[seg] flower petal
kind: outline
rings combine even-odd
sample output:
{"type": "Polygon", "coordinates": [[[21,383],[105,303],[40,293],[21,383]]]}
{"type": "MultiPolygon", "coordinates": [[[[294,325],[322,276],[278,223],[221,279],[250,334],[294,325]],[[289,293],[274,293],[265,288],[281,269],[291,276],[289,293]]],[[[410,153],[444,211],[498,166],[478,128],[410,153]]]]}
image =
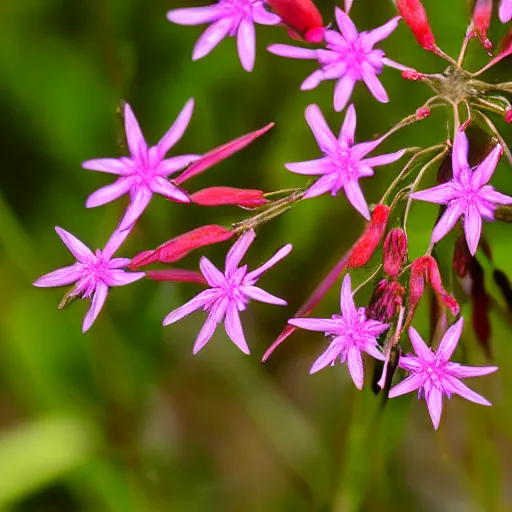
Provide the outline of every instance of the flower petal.
{"type": "Polygon", "coordinates": [[[335,86],[334,95],[334,110],[337,112],[341,112],[344,108],[349,100],[353,91],[356,80],[351,74],[346,74],[338,80],[335,86]]]}
{"type": "Polygon", "coordinates": [[[426,380],[426,376],[422,373],[414,373],[392,388],[391,389],[388,395],[389,398],[392,398],[415,391],[423,386],[426,380]]]}
{"type": "Polygon", "coordinates": [[[409,336],[412,345],[418,357],[424,361],[431,361],[434,359],[434,355],[430,348],[427,346],[419,334],[414,327],[410,327],[408,331],[409,336]]]}
{"type": "Polygon", "coordinates": [[[256,269],[246,275],[244,282],[246,285],[250,285],[254,284],[259,277],[265,272],[285,257],[291,252],[292,248],[292,244],[287,244],[281,248],[265,263],[256,269]]]}
{"type": "Polygon", "coordinates": [[[461,176],[464,170],[470,169],[467,158],[468,154],[468,140],[466,135],[464,131],[459,130],[455,137],[453,145],[452,158],[452,163],[453,177],[458,181],[460,181],[461,176]]]}
{"type": "Polygon", "coordinates": [[[197,354],[206,344],[210,340],[214,333],[218,324],[221,322],[225,314],[228,301],[224,298],[213,304],[212,308],[208,317],[199,333],[193,348],[193,355],[197,354]]]}
{"type": "Polygon", "coordinates": [[[276,25],[281,23],[281,18],[277,15],[266,10],[263,2],[257,2],[253,4],[252,11],[252,17],[254,21],[259,24],[266,25],[276,25]]]}
{"type": "Polygon", "coordinates": [[[336,360],[340,353],[342,349],[342,345],[337,341],[333,341],[329,346],[325,352],[314,362],[310,370],[310,374],[313,374],[331,364],[336,360]]]}
{"type": "Polygon", "coordinates": [[[237,33],[237,45],[239,57],[243,68],[247,71],[252,71],[254,67],[256,46],[255,39],[255,31],[254,24],[251,19],[243,18],[239,25],[237,33]]]}
{"type": "Polygon", "coordinates": [[[389,21],[385,24],[373,30],[364,33],[364,42],[371,47],[377,43],[385,39],[396,29],[401,18],[400,16],[396,16],[389,21]]]}
{"type": "Polygon", "coordinates": [[[512,0],[501,0],[499,8],[499,18],[502,23],[505,23],[509,22],[512,18],[512,0]]]}
{"type": "Polygon", "coordinates": [[[200,260],[200,267],[201,271],[205,278],[207,282],[211,287],[216,288],[221,287],[226,285],[226,279],[223,273],[218,270],[209,259],[204,256],[202,256],[200,260]]]}
{"type": "Polygon", "coordinates": [[[84,333],[89,330],[92,325],[97,317],[103,306],[106,300],[108,293],[108,286],[102,282],[98,282],[95,289],[92,299],[90,307],[84,318],[82,328],[82,332],[84,333]]]}
{"type": "Polygon", "coordinates": [[[321,150],[325,153],[331,153],[335,152],[338,146],[338,141],[330,129],[320,109],[317,105],[313,104],[307,107],[305,111],[305,117],[321,150]]]}
{"type": "Polygon", "coordinates": [[[341,32],[346,39],[351,42],[355,42],[358,37],[358,33],[356,28],[354,24],[347,14],[340,9],[341,8],[335,7],[335,15],[337,24],[341,32]]]}
{"type": "MultiPolygon", "coordinates": [[[[115,253],[123,243],[132,230],[130,229],[122,229],[116,229],[107,242],[102,252],[102,253],[105,258],[110,260],[115,253]]],[[[129,258],[127,262],[130,262],[129,258]]]]}
{"type": "Polygon", "coordinates": [[[256,236],[256,235],[253,229],[250,229],[240,237],[230,249],[227,254],[226,259],[225,265],[226,275],[231,275],[237,270],[240,263],[250,246],[253,242],[256,236]]]}
{"type": "Polygon", "coordinates": [[[130,167],[125,164],[127,163],[120,159],[108,158],[104,158],[102,159],[94,159],[86,161],[82,163],[82,168],[89,170],[98,171],[118,175],[124,175],[132,173],[130,167]]]}
{"type": "Polygon", "coordinates": [[[169,150],[180,140],[187,128],[193,112],[194,106],[194,99],[190,98],[186,103],[173,124],[163,137],[162,137],[157,146],[161,160],[169,150]]]}
{"type": "Polygon", "coordinates": [[[77,238],[73,235],[65,230],[59,227],[55,227],[55,230],[62,241],[77,260],[83,263],[87,263],[94,259],[95,257],[88,247],[84,244],[77,238]]]}
{"type": "Polygon", "coordinates": [[[117,199],[129,191],[133,185],[133,180],[130,178],[119,178],[113,183],[97,190],[88,197],[86,201],[86,207],[89,208],[100,206],[115,200],[117,199]]]}
{"type": "Polygon", "coordinates": [[[345,117],[344,121],[341,128],[338,140],[344,140],[349,146],[353,146],[355,134],[356,124],[356,113],[355,108],[352,103],[348,108],[345,117]]]}
{"type": "Polygon", "coordinates": [[[152,179],[150,183],[150,187],[153,192],[161,195],[169,199],[177,201],[182,203],[186,203],[190,202],[190,199],[186,193],[175,185],[162,176],[157,176],[152,179]]]}
{"type": "Polygon", "coordinates": [[[158,167],[157,171],[159,175],[166,177],[173,173],[182,169],[186,167],[190,164],[200,159],[202,155],[190,154],[186,154],[169,158],[162,161],[158,167]]]}
{"type": "Polygon", "coordinates": [[[464,319],[462,317],[447,330],[440,343],[436,355],[444,361],[448,361],[451,357],[457,345],[461,335],[464,323],[464,319]]]}
{"type": "Polygon", "coordinates": [[[356,386],[359,390],[362,390],[364,382],[364,371],[362,358],[360,350],[356,346],[351,346],[348,351],[347,358],[347,364],[350,375],[356,386]]]}
{"type": "Polygon", "coordinates": [[[426,398],[427,406],[431,419],[435,429],[437,430],[440,422],[443,406],[443,397],[441,391],[435,387],[431,387],[425,398],[426,398]]]}
{"type": "Polygon", "coordinates": [[[109,286],[123,286],[134,282],[144,277],[146,273],[142,272],[127,272],[123,270],[115,269],[110,271],[103,281],[109,286]]]}
{"type": "Polygon", "coordinates": [[[508,205],[512,203],[512,197],[508,196],[497,191],[491,185],[487,185],[481,188],[479,193],[479,197],[485,200],[494,204],[508,205]]]}
{"type": "Polygon", "coordinates": [[[132,189],[131,192],[132,199],[121,221],[118,229],[123,230],[131,228],[142,214],[148,205],[152,197],[153,193],[147,186],[143,186],[136,189],[132,189]]]}
{"type": "Polygon", "coordinates": [[[224,325],[228,336],[239,349],[246,354],[251,354],[245,338],[239,315],[239,312],[234,301],[228,303],[224,325]]]}
{"type": "Polygon", "coordinates": [[[440,240],[454,227],[457,222],[459,218],[463,213],[463,206],[460,201],[454,200],[447,208],[435,227],[432,233],[431,239],[432,243],[436,243],[440,240]]]}
{"type": "Polygon", "coordinates": [[[214,21],[221,14],[218,5],[209,5],[209,6],[178,9],[171,10],[167,14],[167,19],[174,23],[182,25],[197,25],[214,21]]]}
{"type": "Polygon", "coordinates": [[[487,375],[494,372],[498,370],[498,367],[494,366],[483,366],[479,367],[462,365],[458,363],[453,363],[449,362],[446,367],[446,371],[452,376],[458,379],[470,378],[475,377],[487,375]]]}
{"type": "Polygon", "coordinates": [[[467,208],[464,217],[464,230],[466,239],[470,253],[473,255],[475,254],[477,249],[481,233],[482,225],[482,219],[477,207],[474,203],[470,203],[467,208]]]}
{"type": "Polygon", "coordinates": [[[257,301],[271,304],[278,305],[286,306],[287,302],[284,300],[271,294],[260,288],[255,286],[246,286],[242,288],[243,293],[248,297],[257,301]]]}
{"type": "Polygon", "coordinates": [[[213,23],[205,30],[196,43],[193,51],[192,60],[195,61],[205,56],[213,50],[220,42],[220,41],[226,37],[232,28],[234,22],[232,18],[223,18],[213,23]]]}
{"type": "Polygon", "coordinates": [[[339,323],[332,319],[310,318],[292,318],[288,320],[288,324],[304,329],[308,330],[321,332],[328,333],[334,333],[338,334],[339,323]]]}
{"type": "Polygon", "coordinates": [[[349,274],[346,274],[343,280],[341,289],[340,298],[340,308],[344,318],[348,323],[357,313],[353,298],[351,286],[351,278],[349,274]]]}
{"type": "Polygon", "coordinates": [[[420,200],[433,203],[440,204],[445,204],[459,196],[459,192],[455,188],[451,181],[443,184],[431,188],[409,194],[411,198],[416,200],[420,200]]]}
{"type": "Polygon", "coordinates": [[[163,322],[164,327],[179,320],[205,306],[210,304],[210,303],[218,298],[219,294],[217,290],[208,289],[201,292],[196,296],[185,304],[169,313],[165,318],[163,322]]]}
{"type": "Polygon", "coordinates": [[[468,400],[482,405],[491,406],[492,404],[486,399],[477,393],[472,390],[459,380],[451,376],[447,376],[443,383],[447,388],[450,393],[454,393],[468,400]]]}
{"type": "Polygon", "coordinates": [[[75,263],[73,265],[61,268],[42,276],[33,282],[33,285],[39,287],[54,287],[65,286],[73,283],[79,279],[83,268],[81,263],[75,263]]]}
{"type": "Polygon", "coordinates": [[[370,167],[385,165],[392,163],[398,160],[402,157],[405,152],[405,149],[393,153],[385,154],[370,158],[366,159],[361,162],[370,167]]]}
{"type": "Polygon", "coordinates": [[[274,44],[267,47],[267,51],[273,54],[284,57],[288,58],[305,59],[317,59],[317,51],[315,50],[298,47],[289,45],[281,44],[274,44]]]}
{"type": "Polygon", "coordinates": [[[366,220],[370,221],[371,217],[368,206],[365,199],[361,189],[357,180],[350,179],[350,180],[344,183],[344,188],[347,198],[352,205],[366,220]]]}
{"type": "Polygon", "coordinates": [[[489,182],[495,170],[503,151],[501,144],[497,144],[496,146],[478,166],[475,170],[472,175],[473,187],[477,189],[482,187],[489,182]]]}
{"type": "Polygon", "coordinates": [[[143,165],[146,161],[147,153],[147,145],[137,120],[129,104],[127,102],[124,109],[124,117],[126,137],[128,146],[133,159],[137,162],[143,165]]]}
{"type": "Polygon", "coordinates": [[[334,186],[338,179],[335,173],[331,173],[323,176],[319,179],[308,189],[304,195],[304,199],[308,199],[324,194],[324,193],[332,191],[334,186]]]}
{"type": "Polygon", "coordinates": [[[323,158],[307,161],[302,162],[290,163],[285,164],[286,169],[290,171],[298,174],[309,175],[320,175],[329,173],[331,170],[331,161],[330,157],[323,157],[323,158]]]}
{"type": "Polygon", "coordinates": [[[362,78],[365,83],[372,94],[380,103],[386,103],[390,100],[385,90],[380,81],[377,77],[375,70],[368,62],[364,61],[361,64],[361,70],[362,78]]]}

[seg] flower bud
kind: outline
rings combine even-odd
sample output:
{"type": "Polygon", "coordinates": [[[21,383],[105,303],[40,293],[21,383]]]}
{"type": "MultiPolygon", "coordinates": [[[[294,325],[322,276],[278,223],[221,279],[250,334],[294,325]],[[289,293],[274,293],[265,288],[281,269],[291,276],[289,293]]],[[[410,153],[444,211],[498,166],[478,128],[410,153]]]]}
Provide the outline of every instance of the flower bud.
{"type": "Polygon", "coordinates": [[[348,268],[358,268],[367,264],[381,240],[383,236],[386,226],[390,211],[389,207],[379,203],[373,210],[371,220],[368,224],[364,232],[354,246],[351,252],[348,263],[348,268]]]}
{"type": "Polygon", "coordinates": [[[190,282],[207,285],[207,283],[204,277],[201,273],[184,269],[166,269],[164,270],[150,270],[146,272],[146,277],[152,280],[157,281],[182,282],[190,282]]]}
{"type": "Polygon", "coordinates": [[[265,205],[269,201],[264,197],[264,192],[259,190],[241,189],[229,187],[211,187],[195,192],[189,196],[192,202],[204,206],[235,205],[247,208],[256,208],[265,205]]]}
{"type": "Polygon", "coordinates": [[[477,0],[474,9],[472,18],[473,32],[480,41],[485,50],[490,51],[492,48],[492,42],[488,39],[487,34],[490,25],[492,12],[493,3],[492,0],[477,0]]]}
{"type": "Polygon", "coordinates": [[[506,123],[512,123],[512,108],[507,108],[505,112],[504,119],[506,123]]]}
{"type": "Polygon", "coordinates": [[[385,323],[389,323],[392,318],[396,315],[403,303],[403,297],[405,294],[405,289],[397,282],[384,279],[378,283],[373,293],[366,311],[367,318],[373,319],[385,323]]]}
{"type": "Polygon", "coordinates": [[[405,79],[412,81],[417,81],[421,80],[425,78],[425,75],[415,70],[406,70],[402,71],[402,77],[405,79]]]}
{"type": "Polygon", "coordinates": [[[416,110],[416,118],[419,120],[421,120],[427,117],[431,114],[431,109],[427,107],[421,107],[416,110]]]}
{"type": "Polygon", "coordinates": [[[267,3],[291,30],[290,35],[297,39],[301,39],[301,34],[305,41],[312,43],[320,43],[323,41],[325,29],[323,26],[323,22],[321,14],[315,5],[311,0],[268,0],[267,3]]]}
{"type": "Polygon", "coordinates": [[[129,269],[136,269],[154,262],[171,263],[181,259],[194,249],[224,241],[230,239],[235,233],[219,225],[205,225],[188,232],[168,241],[152,251],[145,251],[135,256],[129,264],[129,269]]]}
{"type": "Polygon", "coordinates": [[[426,50],[436,53],[438,50],[432,31],[429,24],[426,12],[420,0],[396,0],[397,8],[404,20],[411,30],[417,42],[426,50]]]}
{"type": "Polygon", "coordinates": [[[394,228],[389,231],[384,243],[383,254],[383,266],[384,270],[390,277],[395,278],[397,277],[403,265],[406,261],[408,256],[408,246],[406,233],[400,228],[394,228]]]}

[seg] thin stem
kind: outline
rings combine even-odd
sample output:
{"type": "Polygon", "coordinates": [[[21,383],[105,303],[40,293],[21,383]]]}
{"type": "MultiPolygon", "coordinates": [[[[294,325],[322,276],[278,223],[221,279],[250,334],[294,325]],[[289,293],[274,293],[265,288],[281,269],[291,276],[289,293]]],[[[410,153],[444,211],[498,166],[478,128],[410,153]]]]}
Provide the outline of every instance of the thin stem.
{"type": "Polygon", "coordinates": [[[506,143],[492,122],[485,114],[478,110],[475,110],[478,114],[484,121],[498,139],[508,160],[510,165],[512,165],[512,155],[506,143]]]}
{"type": "Polygon", "coordinates": [[[443,51],[439,48],[436,48],[435,54],[444,59],[454,66],[458,69],[460,69],[460,65],[454,59],[448,55],[443,51]]]}
{"type": "Polygon", "coordinates": [[[454,139],[460,128],[460,119],[458,107],[458,103],[452,103],[454,118],[454,139]]]}
{"type": "MultiPolygon", "coordinates": [[[[501,108],[495,104],[488,101],[482,98],[477,98],[473,101],[475,101],[474,106],[483,108],[494,113],[496,113],[502,116],[505,114],[506,108],[501,108]]],[[[505,97],[500,97],[501,101],[508,103],[508,108],[510,108],[510,104],[505,97]]]]}
{"type": "Polygon", "coordinates": [[[353,296],[366,285],[370,282],[377,276],[380,271],[382,267],[382,264],[379,264],[374,271],[370,274],[368,278],[355,288],[352,293],[353,296]]]}
{"type": "Polygon", "coordinates": [[[387,378],[388,367],[392,349],[398,344],[403,330],[403,324],[405,309],[403,306],[401,306],[395,332],[386,344],[384,353],[385,359],[384,365],[381,377],[377,384],[381,389],[384,389],[387,378]]]}
{"type": "Polygon", "coordinates": [[[468,28],[461,49],[457,62],[458,67],[461,67],[463,63],[465,57],[469,42],[473,36],[474,35],[473,30],[473,25],[471,24],[468,28]]]}

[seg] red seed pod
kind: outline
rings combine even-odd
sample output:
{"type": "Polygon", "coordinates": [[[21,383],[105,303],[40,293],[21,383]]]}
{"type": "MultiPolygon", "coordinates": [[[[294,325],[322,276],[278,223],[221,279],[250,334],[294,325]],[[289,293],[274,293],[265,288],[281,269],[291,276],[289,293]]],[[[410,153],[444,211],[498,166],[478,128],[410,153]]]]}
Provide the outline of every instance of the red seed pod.
{"type": "Polygon", "coordinates": [[[235,233],[219,225],[207,225],[202,226],[168,241],[152,251],[145,251],[135,256],[129,265],[129,269],[136,269],[154,262],[171,263],[181,259],[194,249],[224,241],[230,239],[235,233]]]}
{"type": "Polygon", "coordinates": [[[206,280],[202,274],[198,272],[193,271],[184,269],[166,269],[164,270],[150,270],[146,271],[146,277],[150,279],[155,281],[182,282],[190,282],[207,285],[206,280]]]}
{"type": "Polygon", "coordinates": [[[378,283],[373,293],[368,306],[366,309],[366,316],[371,319],[377,320],[386,323],[390,321],[398,312],[403,304],[403,297],[405,294],[405,289],[397,282],[384,279],[378,283]]]}
{"type": "Polygon", "coordinates": [[[421,120],[427,117],[431,114],[431,109],[430,109],[427,107],[421,107],[416,110],[416,118],[419,120],[421,120]]]}
{"type": "Polygon", "coordinates": [[[389,207],[379,203],[374,209],[372,213],[372,217],[364,232],[354,246],[350,255],[348,263],[348,268],[358,268],[367,264],[381,240],[383,236],[386,226],[390,211],[389,207]]]}
{"type": "Polygon", "coordinates": [[[420,0],[396,0],[397,8],[404,20],[411,30],[417,42],[426,50],[436,53],[438,50],[432,31],[429,24],[426,12],[420,0]]]}
{"type": "Polygon", "coordinates": [[[476,37],[480,40],[485,50],[490,51],[492,48],[492,42],[488,39],[487,34],[490,25],[492,13],[493,4],[492,0],[476,0],[472,18],[473,32],[476,37]]]}
{"type": "Polygon", "coordinates": [[[264,192],[260,190],[243,189],[228,187],[212,187],[200,190],[190,195],[191,201],[197,204],[205,206],[235,205],[247,208],[256,208],[264,205],[270,202],[264,196],[264,192]]]}
{"type": "Polygon", "coordinates": [[[383,266],[384,270],[390,277],[395,278],[397,277],[403,265],[407,261],[408,253],[408,246],[406,233],[400,228],[394,228],[389,231],[384,242],[383,255],[383,266]]]}
{"type": "Polygon", "coordinates": [[[301,39],[301,35],[307,42],[314,43],[322,43],[325,31],[321,14],[315,4],[310,0],[267,0],[268,4],[291,30],[289,33],[292,38],[301,39]]]}
{"type": "Polygon", "coordinates": [[[415,70],[406,70],[402,71],[402,77],[405,79],[412,81],[417,81],[421,80],[425,78],[425,75],[415,70]]]}

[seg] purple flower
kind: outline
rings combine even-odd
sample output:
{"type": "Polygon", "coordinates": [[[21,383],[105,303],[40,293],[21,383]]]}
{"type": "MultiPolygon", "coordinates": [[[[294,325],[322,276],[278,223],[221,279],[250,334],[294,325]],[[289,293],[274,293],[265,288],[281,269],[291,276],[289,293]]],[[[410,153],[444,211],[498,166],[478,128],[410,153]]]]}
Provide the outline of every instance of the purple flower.
{"type": "Polygon", "coordinates": [[[332,340],[328,348],[316,361],[311,368],[310,373],[314,373],[330,365],[334,365],[337,359],[342,363],[347,362],[349,372],[357,388],[362,390],[364,379],[362,352],[366,352],[378,360],[385,360],[378,347],[377,337],[389,328],[388,324],[366,318],[365,308],[356,308],[353,299],[351,288],[351,277],[347,274],[343,281],[340,299],[340,303],[342,315],[333,315],[331,319],[307,318],[294,318],[287,321],[291,325],[313,331],[324,331],[326,336],[332,336],[332,340]]]}
{"type": "Polygon", "coordinates": [[[132,226],[141,215],[151,200],[153,193],[160,194],[169,199],[181,202],[189,202],[190,200],[186,193],[165,179],[171,174],[185,167],[192,162],[198,159],[199,155],[188,154],[165,159],[166,153],[179,141],[186,129],[190,120],[194,105],[192,98],[185,105],[172,126],[156,146],[148,147],[137,121],[129,104],[125,105],[124,114],[126,137],[131,156],[118,158],[107,158],[88,160],[82,164],[82,168],[114,174],[120,176],[113,184],[101,188],[89,196],[86,203],[87,208],[103,205],[116,199],[130,191],[131,202],[118,229],[127,229],[132,226]]]}
{"type": "Polygon", "coordinates": [[[492,176],[502,153],[502,148],[499,143],[473,171],[469,166],[467,158],[468,152],[468,139],[463,131],[459,131],[454,140],[452,159],[453,179],[446,183],[421,191],[411,194],[411,198],[439,204],[446,204],[447,208],[432,232],[431,242],[436,243],[446,235],[454,226],[460,217],[464,215],[464,229],[466,240],[470,251],[473,256],[477,249],[480,237],[482,225],[482,217],[490,221],[494,220],[494,212],[498,204],[512,204],[512,198],[498,192],[490,185],[486,185],[492,176]]]}
{"type": "Polygon", "coordinates": [[[78,261],[72,265],[56,270],[37,279],[33,284],[39,287],[56,287],[69,285],[75,283],[74,289],[70,292],[69,297],[92,298],[91,306],[84,318],[82,331],[86,332],[93,324],[104,304],[108,293],[109,287],[126,285],[144,277],[145,272],[137,272],[131,273],[120,270],[131,262],[129,258],[111,258],[129,234],[128,230],[116,230],[110,238],[102,252],[98,249],[94,253],[73,235],[57,226],[56,232],[66,246],[78,261]]]}
{"type": "Polygon", "coordinates": [[[383,26],[371,31],[359,33],[348,15],[340,9],[336,7],[335,12],[337,23],[341,33],[335,30],[326,30],[325,35],[327,49],[315,50],[280,44],[272,45],[267,48],[270,52],[284,57],[302,59],[313,59],[319,62],[321,69],[315,71],[301,84],[301,90],[308,90],[316,88],[322,80],[338,79],[334,94],[334,109],[339,112],[343,109],[350,99],[355,83],[359,80],[363,80],[374,97],[381,102],[388,102],[388,96],[377,76],[383,69],[383,65],[394,67],[403,71],[407,68],[385,57],[385,53],[381,50],[372,48],[375,44],[389,36],[396,28],[400,17],[395,17],[383,26]]]}
{"type": "Polygon", "coordinates": [[[217,4],[206,6],[172,10],[168,12],[167,17],[173,23],[184,25],[196,25],[213,22],[199,38],[194,48],[192,60],[197,60],[205,56],[227,36],[237,36],[237,42],[239,57],[243,68],[247,71],[252,71],[255,59],[255,34],[254,23],[266,25],[275,25],[281,22],[280,17],[266,10],[263,0],[220,0],[217,4]]]}
{"type": "Polygon", "coordinates": [[[245,353],[249,355],[249,349],[246,342],[239,316],[239,312],[245,310],[250,299],[277,305],[287,305],[285,301],[268,293],[255,285],[260,276],[288,254],[292,250],[292,245],[288,244],[283,247],[267,262],[252,272],[247,273],[247,265],[238,266],[256,236],[254,230],[249,230],[232,247],[226,257],[226,269],[224,274],[215,267],[206,257],[201,257],[200,268],[210,288],[202,292],[187,303],[169,314],[164,320],[163,325],[168,325],[177,321],[201,308],[208,312],[208,317],[198,335],[193,350],[194,355],[203,348],[213,335],[218,324],[223,320],[226,331],[231,340],[245,353]]]}
{"type": "Polygon", "coordinates": [[[462,331],[464,321],[462,317],[448,329],[435,353],[426,345],[421,337],[413,327],[409,328],[409,334],[412,345],[417,355],[411,355],[400,357],[399,366],[411,373],[408,377],[390,390],[389,397],[393,398],[419,389],[419,398],[424,395],[435,430],[439,426],[443,405],[443,393],[450,398],[452,394],[457,394],[468,400],[480,404],[490,406],[490,402],[466,386],[460,379],[486,375],[495,372],[498,368],[494,366],[474,367],[448,361],[456,348],[462,331]]]}
{"type": "Polygon", "coordinates": [[[305,115],[307,121],[320,148],[324,153],[324,158],[304,162],[284,164],[287,169],[298,174],[313,175],[323,175],[307,191],[304,198],[311,198],[329,192],[334,196],[343,188],[349,201],[366,219],[370,220],[369,209],[358,182],[360,178],[374,175],[373,167],[391,163],[401,158],[405,150],[394,153],[363,159],[366,155],[372,151],[383,141],[385,136],[373,141],[354,145],[354,137],[356,125],[356,113],[353,105],[349,105],[338,139],[331,131],[317,105],[311,105],[306,108],[305,115]]]}
{"type": "Polygon", "coordinates": [[[501,2],[499,8],[499,17],[501,22],[504,23],[509,22],[512,18],[512,0],[501,0],[501,2]]]}

